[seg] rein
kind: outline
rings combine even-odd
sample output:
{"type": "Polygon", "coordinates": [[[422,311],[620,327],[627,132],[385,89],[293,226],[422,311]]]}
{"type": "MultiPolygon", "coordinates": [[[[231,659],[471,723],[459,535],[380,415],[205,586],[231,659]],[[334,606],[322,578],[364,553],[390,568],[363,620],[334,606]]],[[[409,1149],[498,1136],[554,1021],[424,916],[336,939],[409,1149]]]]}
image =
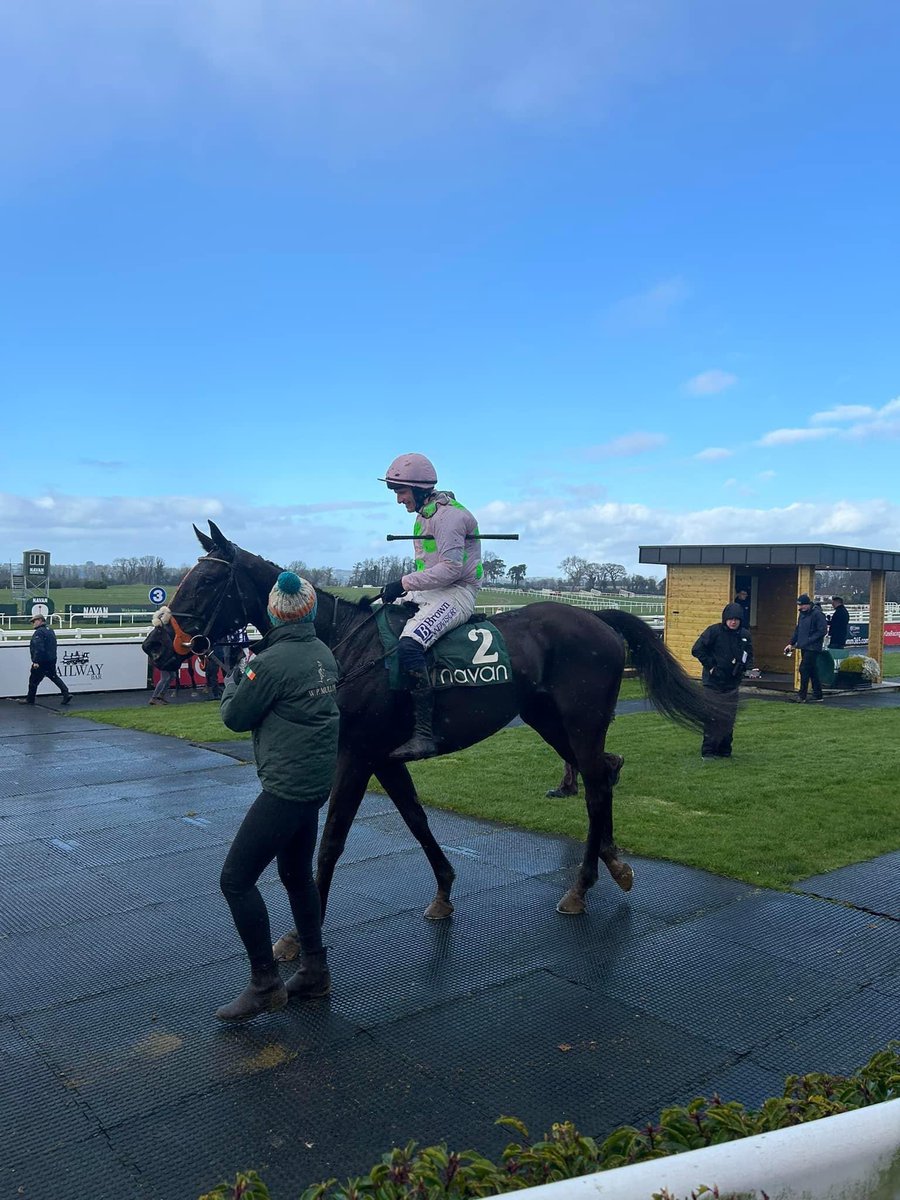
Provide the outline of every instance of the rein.
{"type": "MultiPolygon", "coordinates": [[[[246,597],[241,588],[237,561],[203,556],[191,570],[204,561],[219,563],[229,568],[228,578],[221,589],[216,603],[202,630],[192,637],[203,637],[209,641],[216,619],[232,585],[235,589],[244,615],[249,617],[249,609],[246,603],[246,597]]],[[[183,628],[178,619],[199,622],[196,613],[162,608],[156,615],[160,622],[170,624],[174,632],[173,644],[177,652],[186,654],[190,652],[192,638],[183,628]]],[[[357,664],[340,677],[337,684],[338,688],[352,682],[370,671],[392,654],[397,653],[395,648],[371,659],[357,664]]],[[[334,652],[351,641],[377,614],[377,610],[372,610],[329,648],[334,652]]],[[[332,607],[325,638],[329,641],[338,634],[340,598],[331,593],[325,593],[331,599],[332,607]]]]}
{"type": "MultiPolygon", "coordinates": [[[[337,684],[338,688],[355,680],[365,674],[385,660],[389,655],[395,653],[395,648],[368,661],[358,664],[340,677],[337,684]]],[[[351,641],[362,628],[377,615],[377,610],[370,610],[367,616],[353,626],[348,633],[330,647],[334,655],[339,647],[351,641]]],[[[337,617],[340,601],[336,595],[331,595],[333,605],[329,629],[329,636],[334,636],[337,632],[337,617]]]]}

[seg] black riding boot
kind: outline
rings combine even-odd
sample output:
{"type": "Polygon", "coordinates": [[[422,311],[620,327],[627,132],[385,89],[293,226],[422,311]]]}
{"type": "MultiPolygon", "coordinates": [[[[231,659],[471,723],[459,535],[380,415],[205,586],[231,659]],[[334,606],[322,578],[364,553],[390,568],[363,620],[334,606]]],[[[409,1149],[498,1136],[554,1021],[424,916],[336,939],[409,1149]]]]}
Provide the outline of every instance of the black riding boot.
{"type": "Polygon", "coordinates": [[[431,757],[439,752],[433,733],[433,691],[423,648],[414,638],[401,637],[399,641],[398,654],[401,669],[407,681],[414,709],[414,731],[411,738],[389,754],[389,758],[396,761],[410,761],[431,757]]]}
{"type": "Polygon", "coordinates": [[[412,737],[389,754],[389,758],[396,761],[410,761],[432,757],[438,753],[438,747],[434,739],[432,724],[433,716],[433,690],[426,674],[414,680],[414,689],[411,693],[414,710],[414,731],[412,737]]]}

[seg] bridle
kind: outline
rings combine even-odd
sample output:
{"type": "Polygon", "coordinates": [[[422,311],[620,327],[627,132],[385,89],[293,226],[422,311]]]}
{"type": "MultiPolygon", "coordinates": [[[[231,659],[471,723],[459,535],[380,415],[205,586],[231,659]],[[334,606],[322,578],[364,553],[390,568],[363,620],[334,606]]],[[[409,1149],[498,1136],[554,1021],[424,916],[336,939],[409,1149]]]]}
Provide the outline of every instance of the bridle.
{"type": "MultiPolygon", "coordinates": [[[[153,619],[153,624],[168,624],[173,631],[173,645],[176,652],[187,655],[191,652],[192,641],[200,636],[211,643],[211,634],[223,603],[233,585],[244,613],[248,615],[250,610],[246,602],[246,595],[241,588],[236,559],[228,560],[203,555],[182,581],[181,587],[200,563],[215,562],[229,567],[229,575],[220,591],[216,604],[199,634],[190,635],[184,629],[178,619],[199,622],[195,613],[170,609],[164,606],[158,610],[153,619]]],[[[341,674],[337,686],[343,686],[369,671],[396,651],[395,649],[358,664],[347,672],[341,674]]],[[[332,593],[319,592],[320,600],[326,596],[330,599],[332,605],[327,627],[322,640],[328,644],[337,635],[340,598],[332,593]]],[[[350,642],[377,613],[377,609],[371,609],[364,619],[355,624],[346,634],[330,646],[333,654],[340,647],[350,642]]]]}
{"type": "Polygon", "coordinates": [[[188,655],[191,651],[192,637],[203,637],[209,641],[223,603],[230,593],[233,584],[243,611],[247,612],[246,599],[240,585],[240,578],[237,572],[238,565],[236,559],[228,560],[206,556],[202,556],[181,582],[180,588],[200,563],[213,562],[225,565],[229,568],[228,577],[220,591],[215,605],[202,630],[197,634],[191,635],[186,632],[178,620],[200,621],[195,613],[175,610],[165,607],[158,610],[153,619],[153,624],[167,624],[173,629],[173,647],[177,653],[188,655]]]}

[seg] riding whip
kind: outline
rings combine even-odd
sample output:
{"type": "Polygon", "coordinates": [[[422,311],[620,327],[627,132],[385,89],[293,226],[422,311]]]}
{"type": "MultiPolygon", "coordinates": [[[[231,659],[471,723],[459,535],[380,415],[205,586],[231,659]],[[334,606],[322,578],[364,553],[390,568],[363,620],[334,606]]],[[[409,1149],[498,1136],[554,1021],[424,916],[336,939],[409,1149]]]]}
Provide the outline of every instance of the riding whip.
{"type": "MultiPolygon", "coordinates": [[[[466,540],[518,540],[520,536],[516,533],[500,533],[498,534],[474,534],[466,536],[466,540]]],[[[416,540],[417,537],[423,535],[401,535],[387,534],[385,540],[389,542],[401,540],[416,540]]]]}

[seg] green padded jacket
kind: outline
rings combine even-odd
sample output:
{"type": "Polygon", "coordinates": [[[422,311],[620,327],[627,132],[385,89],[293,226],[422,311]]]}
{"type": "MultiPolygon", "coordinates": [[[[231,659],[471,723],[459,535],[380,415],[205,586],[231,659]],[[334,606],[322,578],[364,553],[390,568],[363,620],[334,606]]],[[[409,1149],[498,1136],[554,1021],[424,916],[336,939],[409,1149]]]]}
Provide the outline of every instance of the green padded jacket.
{"type": "Polygon", "coordinates": [[[293,801],[323,803],[331,789],[337,754],[339,715],[335,695],[338,673],[332,653],[316,636],[313,624],[305,622],[279,625],[268,632],[243,670],[236,669],[227,681],[220,709],[225,726],[236,732],[252,731],[257,770],[262,787],[269,793],[293,801]]]}

